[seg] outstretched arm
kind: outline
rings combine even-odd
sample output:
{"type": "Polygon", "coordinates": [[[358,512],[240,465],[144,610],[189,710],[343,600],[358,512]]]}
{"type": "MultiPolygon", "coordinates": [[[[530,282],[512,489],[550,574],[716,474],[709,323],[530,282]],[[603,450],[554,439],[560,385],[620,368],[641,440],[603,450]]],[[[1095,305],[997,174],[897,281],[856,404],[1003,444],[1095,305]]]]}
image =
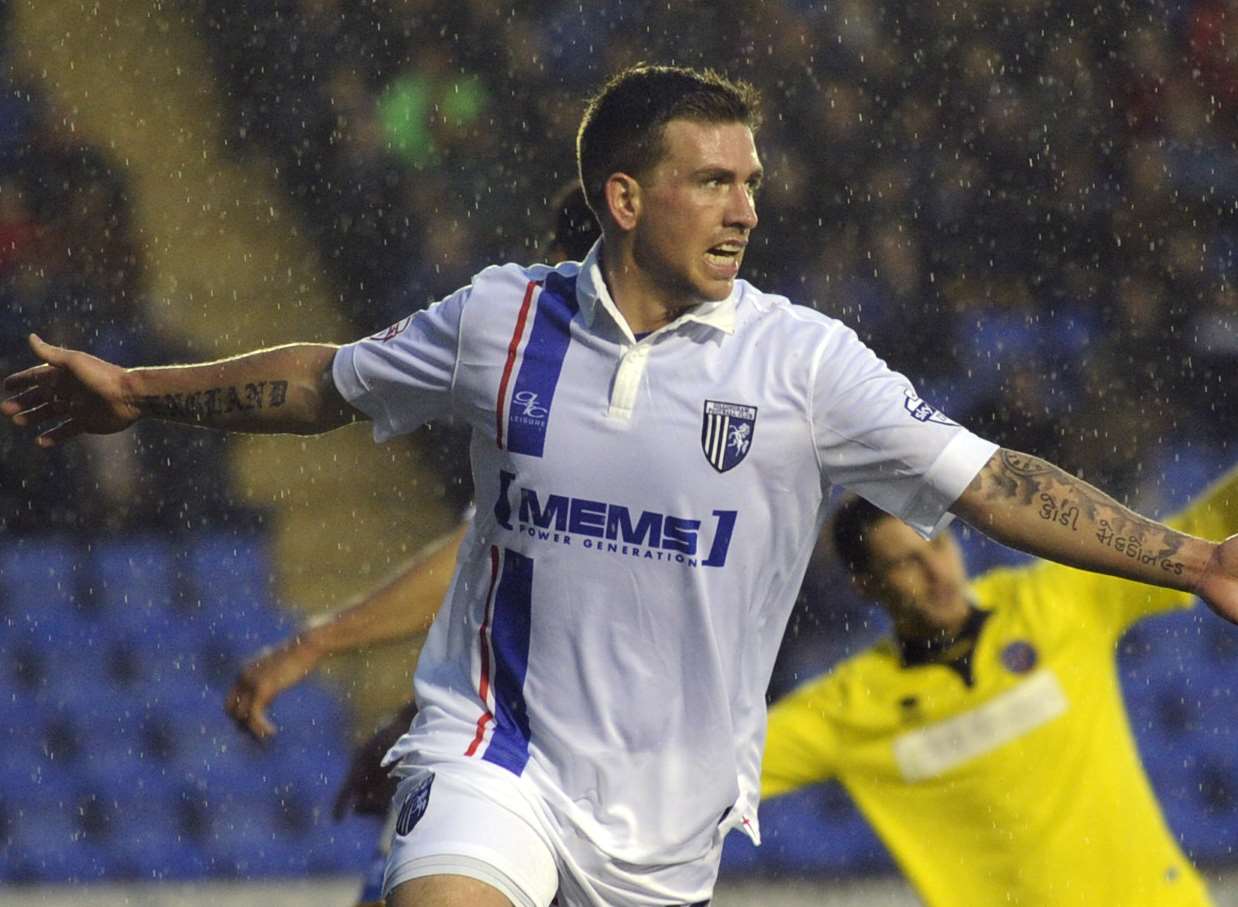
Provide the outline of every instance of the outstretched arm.
{"type": "Polygon", "coordinates": [[[13,395],[0,404],[0,411],[17,425],[40,428],[36,443],[48,448],[84,433],[104,434],[122,431],[140,419],[149,418],[232,431],[309,434],[322,432],[364,417],[341,397],[332,381],[331,366],[337,347],[323,344],[295,344],[261,350],[228,359],[197,365],[125,369],[83,352],[54,346],[31,334],[30,349],[45,363],[6,377],[3,388],[13,395]]]}
{"type": "Polygon", "coordinates": [[[1220,616],[1238,623],[1238,534],[1220,543],[1192,537],[1137,514],[1091,486],[1044,460],[1003,448],[994,455],[950,510],[974,527],[1002,543],[1045,558],[1081,568],[1196,593],[1220,616]]]}
{"type": "Polygon", "coordinates": [[[283,643],[259,654],[241,671],[225,701],[225,709],[242,730],[261,740],[273,735],[277,730],[265,711],[277,695],[303,680],[325,657],[414,636],[427,630],[448,590],[459,548],[468,526],[463,522],[455,531],[428,546],[389,581],[349,607],[315,621],[283,643]]]}

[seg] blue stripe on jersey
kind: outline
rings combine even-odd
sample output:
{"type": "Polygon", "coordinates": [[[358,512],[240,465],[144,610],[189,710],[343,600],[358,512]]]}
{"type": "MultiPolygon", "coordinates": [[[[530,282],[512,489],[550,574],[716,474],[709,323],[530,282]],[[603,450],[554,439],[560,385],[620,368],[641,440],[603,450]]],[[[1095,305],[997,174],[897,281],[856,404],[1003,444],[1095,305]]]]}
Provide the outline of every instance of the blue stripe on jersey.
{"type": "Polygon", "coordinates": [[[495,725],[483,759],[501,766],[518,775],[522,773],[529,757],[530,725],[523,689],[527,672],[530,643],[533,567],[533,559],[504,548],[502,569],[494,599],[491,632],[491,645],[494,656],[493,693],[495,725]]]}
{"type": "Polygon", "coordinates": [[[553,272],[547,275],[544,287],[537,300],[537,309],[508,406],[507,435],[507,449],[512,452],[542,457],[553,399],[570,339],[570,323],[578,310],[576,295],[576,276],[568,278],[553,272]]]}

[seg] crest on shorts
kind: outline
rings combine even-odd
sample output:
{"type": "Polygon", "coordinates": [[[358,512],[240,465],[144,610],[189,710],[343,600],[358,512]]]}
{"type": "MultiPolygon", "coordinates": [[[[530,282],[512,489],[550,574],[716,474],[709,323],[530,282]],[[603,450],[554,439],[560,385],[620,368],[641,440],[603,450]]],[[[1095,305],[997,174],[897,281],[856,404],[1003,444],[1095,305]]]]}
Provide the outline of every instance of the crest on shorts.
{"type": "Polygon", "coordinates": [[[701,442],[703,451],[708,462],[719,472],[726,472],[740,463],[750,450],[754,435],[757,412],[757,407],[727,402],[706,400],[704,406],[701,442]]]}
{"type": "Polygon", "coordinates": [[[400,809],[396,825],[396,833],[401,836],[409,834],[426,811],[434,776],[431,772],[427,777],[410,792],[400,809]]]}

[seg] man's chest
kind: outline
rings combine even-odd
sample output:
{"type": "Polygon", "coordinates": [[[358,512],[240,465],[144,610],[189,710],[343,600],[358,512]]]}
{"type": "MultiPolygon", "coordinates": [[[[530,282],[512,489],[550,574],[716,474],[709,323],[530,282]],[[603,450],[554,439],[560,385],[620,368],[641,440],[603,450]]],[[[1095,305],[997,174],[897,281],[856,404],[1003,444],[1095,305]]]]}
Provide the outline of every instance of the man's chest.
{"type": "Polygon", "coordinates": [[[491,337],[487,347],[462,357],[456,382],[463,406],[488,454],[510,472],[590,486],[599,480],[675,495],[733,493],[740,488],[790,490],[818,480],[805,392],[790,380],[773,376],[738,338],[728,336],[725,342],[704,342],[694,337],[665,337],[632,345],[605,340],[563,319],[558,332],[542,343],[530,341],[503,344],[501,336],[491,337]]]}

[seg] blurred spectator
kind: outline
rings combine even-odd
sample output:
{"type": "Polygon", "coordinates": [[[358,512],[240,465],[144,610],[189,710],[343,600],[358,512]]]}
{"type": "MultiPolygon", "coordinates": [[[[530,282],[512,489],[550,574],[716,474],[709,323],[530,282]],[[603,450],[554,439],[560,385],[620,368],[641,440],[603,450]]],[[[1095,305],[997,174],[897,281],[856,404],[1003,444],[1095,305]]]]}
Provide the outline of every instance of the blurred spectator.
{"type": "Polygon", "coordinates": [[[1235,122],[1235,115],[1238,111],[1238,12],[1232,3],[1225,0],[1202,0],[1194,4],[1190,18],[1188,47],[1202,87],[1211,96],[1216,107],[1215,126],[1233,136],[1238,129],[1235,122]]]}
{"type": "MultiPolygon", "coordinates": [[[[769,174],[750,262],[753,278],[845,319],[897,366],[930,388],[949,388],[947,404],[993,428],[1025,418],[1026,374],[1059,375],[1078,392],[1039,393],[1043,418],[1070,424],[1071,406],[1134,394],[1175,401],[1177,421],[1206,426],[1220,402],[1195,392],[1195,361],[1213,369],[1227,315],[1219,285],[1233,286],[1235,241],[1226,213],[1238,193],[1238,166],[1233,161],[1236,17],[1222,0],[1193,0],[1171,14],[1145,4],[1129,15],[1101,6],[1031,0],[996,7],[949,0],[923,7],[868,0],[826,5],[764,0],[751,10],[755,27],[738,33],[717,4],[495,4],[438,0],[280,0],[259,13],[239,0],[202,6],[199,20],[225,91],[232,151],[271,155],[329,265],[339,298],[359,332],[374,330],[469,280],[473,262],[529,258],[547,186],[572,174],[573,127],[585,92],[615,67],[639,58],[724,66],[765,90],[772,114],[760,139],[769,174]],[[998,353],[978,362],[971,352],[983,333],[1001,335],[998,353]],[[787,261],[815,263],[790,272],[787,261]],[[1121,374],[1098,373],[1102,361],[1121,374]]],[[[2,159],[20,161],[37,147],[40,166],[10,165],[0,216],[0,269],[13,310],[115,357],[156,341],[139,331],[143,276],[127,223],[126,185],[106,157],[39,128],[25,129],[33,108],[6,92],[2,159]],[[37,246],[40,267],[22,267],[19,258],[37,246]]],[[[1100,430],[1119,432],[1123,417],[1106,406],[1100,430]]]]}
{"type": "MultiPolygon", "coordinates": [[[[0,334],[0,364],[14,370],[29,363],[26,335],[36,328],[52,342],[83,346],[120,363],[165,362],[188,355],[174,340],[156,333],[146,312],[147,298],[141,253],[131,230],[127,180],[123,171],[108,155],[58,127],[53,113],[32,104],[21,134],[11,139],[12,152],[0,172],[0,295],[6,314],[0,334]]],[[[0,530],[38,531],[141,527],[182,528],[190,502],[216,516],[230,512],[223,436],[204,432],[185,435],[150,425],[133,434],[92,438],[75,450],[39,451],[7,432],[0,439],[0,530]]]]}

